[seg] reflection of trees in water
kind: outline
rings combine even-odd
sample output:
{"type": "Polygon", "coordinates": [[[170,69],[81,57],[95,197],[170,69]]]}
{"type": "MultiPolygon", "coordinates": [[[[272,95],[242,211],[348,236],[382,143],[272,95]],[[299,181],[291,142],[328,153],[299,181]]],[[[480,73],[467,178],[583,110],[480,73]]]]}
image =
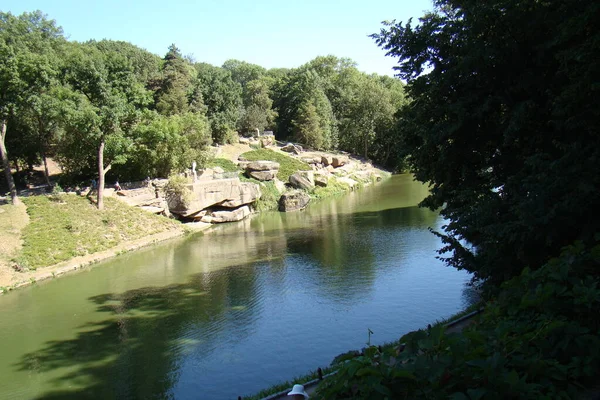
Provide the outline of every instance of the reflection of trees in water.
{"type": "Polygon", "coordinates": [[[193,275],[188,283],[157,287],[150,287],[95,296],[90,299],[106,317],[103,321],[87,324],[80,328],[73,339],[47,342],[44,347],[23,356],[18,366],[23,371],[48,372],[63,368],[65,373],[47,385],[58,389],[39,398],[163,398],[172,396],[171,390],[178,379],[178,372],[186,354],[193,350],[195,357],[203,358],[222,346],[221,342],[241,341],[245,338],[260,312],[258,298],[255,269],[250,266],[241,266],[211,273],[208,282],[205,274],[193,275]]]}
{"type": "MultiPolygon", "coordinates": [[[[293,254],[309,255],[320,264],[318,269],[306,269],[309,278],[313,280],[321,295],[339,301],[355,301],[357,297],[364,297],[371,291],[377,272],[376,267],[379,252],[388,250],[384,247],[396,246],[400,243],[390,242],[384,231],[388,230],[395,233],[392,239],[401,240],[407,237],[401,233],[407,230],[416,229],[424,233],[420,237],[426,236],[431,242],[436,242],[437,238],[426,230],[437,223],[438,215],[428,210],[415,207],[351,214],[323,214],[313,215],[310,219],[310,227],[295,230],[289,234],[288,251],[293,254]]],[[[403,253],[397,252],[400,259],[403,253]]],[[[397,259],[398,265],[403,260],[397,259]]]]}

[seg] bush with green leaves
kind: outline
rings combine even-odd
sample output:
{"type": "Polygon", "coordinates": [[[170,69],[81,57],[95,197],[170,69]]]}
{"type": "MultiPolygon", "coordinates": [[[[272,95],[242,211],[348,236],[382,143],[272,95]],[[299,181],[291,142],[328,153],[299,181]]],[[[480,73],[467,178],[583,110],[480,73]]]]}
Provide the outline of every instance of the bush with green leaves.
{"type": "Polygon", "coordinates": [[[551,260],[537,270],[525,269],[522,274],[505,283],[498,298],[489,304],[475,323],[459,333],[446,334],[444,326],[440,325],[428,331],[420,330],[406,335],[399,340],[405,348],[381,351],[374,347],[366,349],[363,355],[343,364],[337,374],[323,383],[318,390],[322,397],[328,399],[390,399],[395,398],[426,399],[449,398],[457,400],[498,399],[516,398],[537,399],[581,398],[586,389],[597,383],[596,378],[600,372],[600,320],[597,316],[600,305],[600,283],[597,272],[600,262],[600,244],[589,247],[577,243],[564,249],[560,257],[551,260]]]}

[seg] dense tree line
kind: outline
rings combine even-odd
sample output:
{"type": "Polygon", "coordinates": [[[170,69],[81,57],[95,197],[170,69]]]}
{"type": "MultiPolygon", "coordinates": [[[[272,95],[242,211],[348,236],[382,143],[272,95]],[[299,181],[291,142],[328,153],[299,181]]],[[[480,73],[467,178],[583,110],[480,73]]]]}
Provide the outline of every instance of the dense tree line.
{"type": "MultiPolygon", "coordinates": [[[[5,176],[14,202],[18,201],[9,168],[30,169],[52,157],[59,161],[67,177],[75,181],[97,176],[102,189],[107,172],[114,179],[142,179],[148,176],[163,177],[186,168],[195,160],[201,166],[208,157],[208,145],[234,142],[240,134],[273,130],[278,139],[297,141],[315,149],[344,150],[357,153],[394,168],[400,162],[392,146],[396,132],[394,114],[404,102],[403,84],[399,79],[362,73],[351,60],[331,56],[319,57],[296,69],[266,69],[260,66],[236,60],[228,60],[220,67],[196,61],[184,55],[172,44],[162,58],[127,42],[106,40],[81,43],[66,40],[60,27],[37,10],[17,16],[0,12],[0,118],[2,130],[1,150],[5,176]]],[[[102,207],[102,196],[100,192],[98,204],[102,207]]]]}
{"type": "Polygon", "coordinates": [[[533,1],[495,0],[490,2],[442,0],[435,2],[436,10],[422,17],[419,24],[390,22],[374,38],[390,55],[399,58],[398,74],[407,81],[407,94],[412,100],[398,113],[397,146],[407,153],[410,167],[418,179],[431,184],[431,194],[424,203],[434,209],[442,208],[442,214],[450,221],[443,236],[450,265],[475,273],[476,277],[495,285],[516,276],[526,267],[537,268],[576,240],[591,244],[599,231],[600,179],[598,168],[600,161],[600,109],[596,103],[600,96],[599,29],[600,8],[596,2],[578,1],[537,2],[533,1]]]}

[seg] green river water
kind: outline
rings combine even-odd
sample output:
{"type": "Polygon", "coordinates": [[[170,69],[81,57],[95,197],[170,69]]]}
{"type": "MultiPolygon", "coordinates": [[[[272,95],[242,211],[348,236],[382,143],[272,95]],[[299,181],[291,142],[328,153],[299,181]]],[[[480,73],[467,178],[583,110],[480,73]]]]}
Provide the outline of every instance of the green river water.
{"type": "Polygon", "coordinates": [[[366,345],[367,329],[373,330],[372,342],[376,344],[398,339],[402,334],[457,312],[468,303],[467,274],[447,267],[435,258],[440,242],[427,228],[441,229],[443,222],[437,213],[415,207],[428,191],[405,174],[348,195],[312,204],[305,211],[287,214],[272,212],[123,255],[74,274],[0,296],[0,399],[128,398],[235,399],[328,364],[337,354],[366,345]]]}

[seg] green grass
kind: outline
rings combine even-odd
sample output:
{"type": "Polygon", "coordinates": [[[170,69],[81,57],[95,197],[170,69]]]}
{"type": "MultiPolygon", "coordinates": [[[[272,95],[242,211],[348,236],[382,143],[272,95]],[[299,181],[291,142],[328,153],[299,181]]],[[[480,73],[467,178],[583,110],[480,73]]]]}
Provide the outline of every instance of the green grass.
{"type": "Polygon", "coordinates": [[[133,208],[112,198],[105,198],[105,209],[100,211],[86,198],[73,195],[61,195],[59,196],[36,196],[23,199],[30,217],[30,223],[22,230],[23,248],[15,260],[22,267],[33,269],[51,265],[79,256],[90,254],[111,248],[121,243],[168,230],[181,229],[181,223],[148,213],[140,209],[133,208]]]}
{"type": "Polygon", "coordinates": [[[284,182],[288,181],[290,175],[298,171],[305,170],[311,170],[311,167],[306,163],[281,153],[268,149],[257,149],[242,154],[241,156],[250,161],[257,161],[261,160],[274,161],[280,163],[280,168],[277,175],[278,179],[284,182]]]}
{"type": "Polygon", "coordinates": [[[331,177],[328,182],[328,185],[325,187],[316,187],[311,194],[314,199],[319,200],[335,196],[338,196],[350,191],[350,186],[344,183],[338,181],[335,177],[331,177]]]}
{"type": "Polygon", "coordinates": [[[221,168],[226,172],[236,172],[240,170],[238,166],[233,162],[230,160],[222,158],[214,158],[208,162],[206,166],[209,168],[219,167],[221,168]]]}

